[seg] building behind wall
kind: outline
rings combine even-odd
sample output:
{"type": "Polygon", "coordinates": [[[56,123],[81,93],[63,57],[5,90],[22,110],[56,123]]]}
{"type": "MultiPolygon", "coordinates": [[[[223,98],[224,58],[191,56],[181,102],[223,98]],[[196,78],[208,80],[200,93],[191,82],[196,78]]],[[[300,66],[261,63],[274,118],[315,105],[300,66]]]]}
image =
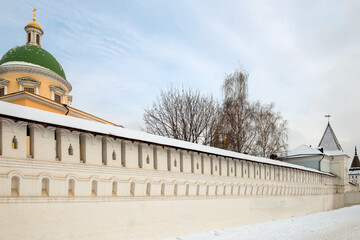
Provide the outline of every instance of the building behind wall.
{"type": "Polygon", "coordinates": [[[343,150],[329,122],[326,127],[326,128],[318,146],[319,147],[313,147],[305,145],[302,145],[295,149],[280,155],[280,159],[283,161],[319,170],[320,171],[333,173],[340,177],[347,183],[348,181],[348,173],[347,175],[348,164],[347,164],[349,157],[343,150]]]}

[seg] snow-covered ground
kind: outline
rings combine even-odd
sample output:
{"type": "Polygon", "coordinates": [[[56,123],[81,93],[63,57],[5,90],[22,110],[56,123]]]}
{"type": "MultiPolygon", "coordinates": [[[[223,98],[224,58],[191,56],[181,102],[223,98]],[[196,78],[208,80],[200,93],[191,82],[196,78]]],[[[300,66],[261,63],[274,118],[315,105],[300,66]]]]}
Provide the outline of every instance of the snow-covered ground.
{"type": "Polygon", "coordinates": [[[237,240],[244,239],[248,240],[259,239],[289,240],[298,239],[329,240],[335,239],[338,240],[360,240],[360,205],[350,207],[347,207],[340,209],[324,212],[317,213],[301,217],[286,219],[243,226],[194,234],[186,236],[172,238],[168,238],[165,240],[237,240]]]}

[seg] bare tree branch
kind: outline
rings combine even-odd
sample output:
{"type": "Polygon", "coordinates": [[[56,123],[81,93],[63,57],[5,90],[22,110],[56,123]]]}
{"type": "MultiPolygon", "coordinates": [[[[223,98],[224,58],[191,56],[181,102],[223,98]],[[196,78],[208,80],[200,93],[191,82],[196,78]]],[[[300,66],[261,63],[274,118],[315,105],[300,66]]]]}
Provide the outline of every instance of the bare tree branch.
{"type": "Polygon", "coordinates": [[[184,88],[180,89],[171,88],[166,91],[161,91],[160,96],[150,109],[145,109],[145,113],[143,117],[146,127],[147,132],[159,135],[196,143],[210,144],[214,137],[213,130],[218,123],[220,113],[218,103],[211,97],[202,97],[199,91],[184,88]]]}

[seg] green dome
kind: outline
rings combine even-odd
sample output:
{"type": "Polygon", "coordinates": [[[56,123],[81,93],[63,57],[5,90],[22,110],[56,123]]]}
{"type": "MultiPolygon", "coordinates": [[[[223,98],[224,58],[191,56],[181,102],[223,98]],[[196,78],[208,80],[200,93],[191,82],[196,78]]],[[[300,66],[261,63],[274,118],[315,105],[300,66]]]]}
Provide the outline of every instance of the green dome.
{"type": "Polygon", "coordinates": [[[22,46],[15,47],[11,49],[2,57],[0,61],[0,66],[4,63],[16,61],[29,63],[38,65],[53,71],[65,79],[66,77],[63,69],[59,62],[48,52],[45,50],[36,46],[30,45],[24,45],[22,46]]]}

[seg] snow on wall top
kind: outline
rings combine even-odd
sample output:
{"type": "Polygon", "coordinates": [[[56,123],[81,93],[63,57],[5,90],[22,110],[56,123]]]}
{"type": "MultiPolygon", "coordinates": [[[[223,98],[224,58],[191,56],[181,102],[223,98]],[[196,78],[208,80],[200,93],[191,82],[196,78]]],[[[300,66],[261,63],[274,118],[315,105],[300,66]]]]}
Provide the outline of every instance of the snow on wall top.
{"type": "Polygon", "coordinates": [[[331,174],[319,171],[314,169],[308,168],[302,166],[265,158],[253,156],[212,147],[169,138],[164,137],[142,132],[96,122],[58,114],[14,104],[0,101],[0,115],[38,122],[80,130],[101,134],[109,135],[131,140],[135,140],[143,142],[161,145],[175,148],[194,151],[204,153],[225,157],[241,159],[255,162],[303,170],[316,173],[320,173],[325,175],[334,176],[331,174]]]}
{"type": "Polygon", "coordinates": [[[319,155],[336,156],[340,156],[344,155],[348,156],[343,151],[337,150],[331,150],[331,151],[323,149],[323,153],[320,149],[322,148],[320,147],[316,147],[316,148],[308,146],[304,144],[295,149],[284,153],[281,153],[280,156],[286,158],[297,158],[311,156],[319,155]]]}
{"type": "Polygon", "coordinates": [[[315,148],[311,147],[308,146],[303,144],[304,145],[302,145],[295,149],[287,152],[287,156],[285,157],[301,157],[307,155],[305,156],[319,155],[323,155],[323,153],[319,150],[315,148]]]}

